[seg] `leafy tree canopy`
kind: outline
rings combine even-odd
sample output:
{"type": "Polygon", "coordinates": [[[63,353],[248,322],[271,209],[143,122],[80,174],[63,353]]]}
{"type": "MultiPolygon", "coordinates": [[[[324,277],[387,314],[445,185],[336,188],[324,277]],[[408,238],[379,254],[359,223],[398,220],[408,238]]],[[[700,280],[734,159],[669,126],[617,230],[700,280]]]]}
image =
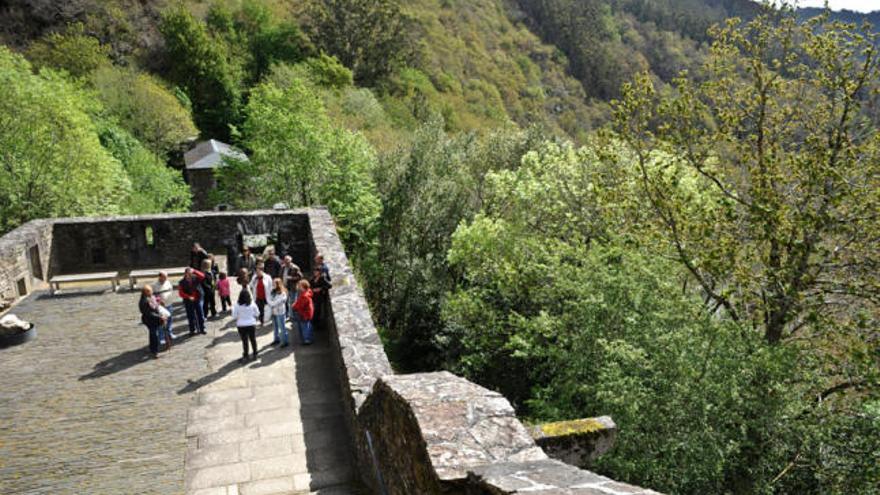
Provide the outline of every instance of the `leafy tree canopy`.
{"type": "Polygon", "coordinates": [[[247,117],[242,128],[245,145],[250,152],[251,162],[218,169],[221,198],[241,208],[265,207],[281,201],[292,206],[327,205],[334,216],[347,246],[355,257],[369,250],[380,205],[370,178],[376,158],[370,146],[361,136],[333,126],[328,119],[322,101],[309,86],[300,80],[293,79],[282,89],[271,83],[264,83],[253,90],[246,111],[247,117]]]}
{"type": "Polygon", "coordinates": [[[185,107],[175,95],[153,76],[130,69],[114,67],[105,67],[96,71],[92,77],[92,82],[105,108],[118,120],[119,124],[135,136],[155,153],[162,156],[175,149],[179,149],[181,144],[198,136],[198,132],[192,120],[189,109],[185,107]]]}
{"type": "Polygon", "coordinates": [[[318,47],[340,60],[342,64],[351,69],[359,83],[368,86],[374,84],[391,72],[395,65],[406,62],[410,55],[409,39],[412,22],[401,12],[400,6],[396,0],[329,0],[310,2],[308,12],[310,20],[311,37],[318,47]]]}
{"type": "Polygon", "coordinates": [[[36,67],[50,67],[64,70],[75,77],[83,77],[88,75],[98,68],[110,65],[110,49],[95,38],[86,34],[83,24],[72,24],[63,32],[52,32],[31,44],[27,51],[27,56],[36,67]]]}
{"type": "Polygon", "coordinates": [[[0,46],[0,159],[2,163],[0,170],[0,230],[6,231],[33,218],[121,213],[123,205],[130,192],[131,185],[121,164],[102,147],[91,115],[100,109],[100,105],[85,95],[77,86],[49,69],[34,75],[28,61],[0,46]]]}

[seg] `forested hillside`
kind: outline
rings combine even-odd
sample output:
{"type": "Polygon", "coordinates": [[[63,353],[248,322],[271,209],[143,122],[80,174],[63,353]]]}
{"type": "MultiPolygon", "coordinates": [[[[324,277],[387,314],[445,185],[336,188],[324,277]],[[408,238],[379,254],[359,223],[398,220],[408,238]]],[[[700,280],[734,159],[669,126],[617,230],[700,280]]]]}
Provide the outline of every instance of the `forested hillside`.
{"type": "Polygon", "coordinates": [[[537,422],[610,414],[621,428],[616,447],[592,466],[601,473],[668,493],[795,494],[877,494],[880,486],[880,114],[880,58],[876,33],[840,22],[877,18],[844,14],[819,17],[742,0],[110,0],[6,0],[0,8],[0,233],[37,217],[188,210],[191,196],[180,171],[180,155],[198,138],[218,138],[240,147],[251,159],[219,168],[213,200],[239,209],[327,204],[363,283],[388,353],[399,371],[448,369],[505,394],[524,417],[537,422]]]}

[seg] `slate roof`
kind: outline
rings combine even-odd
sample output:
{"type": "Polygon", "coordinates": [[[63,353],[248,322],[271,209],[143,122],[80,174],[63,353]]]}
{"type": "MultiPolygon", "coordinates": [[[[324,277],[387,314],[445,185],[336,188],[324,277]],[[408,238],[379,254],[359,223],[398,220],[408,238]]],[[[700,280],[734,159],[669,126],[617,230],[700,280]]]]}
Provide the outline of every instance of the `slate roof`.
{"type": "Polygon", "coordinates": [[[190,170],[215,168],[223,165],[222,159],[226,156],[240,160],[248,160],[247,156],[243,153],[230,145],[213,139],[200,142],[190,150],[185,153],[184,158],[186,169],[190,170]]]}

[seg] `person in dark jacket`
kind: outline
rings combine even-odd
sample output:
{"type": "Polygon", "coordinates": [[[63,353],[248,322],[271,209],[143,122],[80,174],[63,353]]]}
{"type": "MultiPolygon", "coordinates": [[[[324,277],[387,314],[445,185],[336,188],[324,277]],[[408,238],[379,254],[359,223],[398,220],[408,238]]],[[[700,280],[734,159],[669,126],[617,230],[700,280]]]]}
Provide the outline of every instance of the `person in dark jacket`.
{"type": "Polygon", "coordinates": [[[327,314],[329,310],[329,291],[332,286],[320,267],[314,267],[312,279],[309,282],[313,298],[314,310],[313,326],[315,330],[321,331],[325,330],[327,314]]]}
{"type": "Polygon", "coordinates": [[[198,270],[187,268],[183,277],[178,284],[178,289],[179,295],[185,306],[190,332],[191,335],[197,333],[205,334],[205,319],[202,304],[202,282],[205,278],[205,274],[198,270]]]}
{"type": "Polygon", "coordinates": [[[267,257],[264,263],[264,269],[267,274],[274,280],[276,278],[281,278],[282,265],[278,257],[272,249],[267,252],[267,257]]]}
{"type": "Polygon", "coordinates": [[[216,286],[217,280],[211,258],[203,260],[202,270],[204,277],[201,282],[203,306],[203,313],[206,319],[209,317],[209,312],[211,318],[215,318],[217,314],[216,307],[216,286]]]}
{"type": "Polygon", "coordinates": [[[295,303],[297,297],[299,281],[303,279],[303,275],[300,268],[295,264],[293,262],[291,256],[284,256],[281,278],[288,292],[287,315],[289,317],[296,314],[292,312],[291,306],[295,303]]]}
{"type": "Polygon", "coordinates": [[[190,267],[196,270],[201,269],[203,261],[209,257],[209,255],[205,249],[203,249],[199,243],[193,243],[191,250],[190,257],[190,267]]]}
{"type": "Polygon", "coordinates": [[[317,254],[315,257],[315,268],[321,271],[322,274],[328,283],[332,282],[328,264],[326,263],[322,254],[317,254]]]}
{"type": "MultiPolygon", "coordinates": [[[[236,270],[240,272],[241,269],[246,269],[249,276],[252,276],[255,271],[256,265],[256,257],[252,253],[248,246],[244,246],[242,253],[237,258],[236,270]]],[[[250,280],[248,280],[240,285],[246,285],[250,280]]]]}
{"type": "Polygon", "coordinates": [[[145,285],[142,290],[142,294],[139,303],[139,308],[141,315],[141,321],[148,328],[149,334],[149,351],[154,359],[158,359],[159,345],[159,330],[164,328],[166,319],[160,311],[160,304],[153,295],[153,291],[151,285],[145,285]]]}

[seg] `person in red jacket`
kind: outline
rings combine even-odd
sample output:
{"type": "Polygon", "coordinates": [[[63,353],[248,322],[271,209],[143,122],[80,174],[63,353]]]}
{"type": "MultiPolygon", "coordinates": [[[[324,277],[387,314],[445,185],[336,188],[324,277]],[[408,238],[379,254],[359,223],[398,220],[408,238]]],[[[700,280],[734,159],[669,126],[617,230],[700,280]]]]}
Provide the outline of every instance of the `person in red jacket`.
{"type": "Polygon", "coordinates": [[[204,273],[195,269],[187,268],[183,277],[178,284],[178,291],[185,307],[189,326],[189,330],[191,335],[196,333],[205,334],[205,318],[201,302],[202,298],[202,282],[205,278],[204,273]]]}
{"type": "Polygon", "coordinates": [[[298,316],[298,324],[300,336],[304,345],[310,345],[312,342],[312,321],[314,314],[314,307],[312,299],[312,293],[309,282],[303,278],[298,285],[298,297],[292,307],[298,316]]]}

